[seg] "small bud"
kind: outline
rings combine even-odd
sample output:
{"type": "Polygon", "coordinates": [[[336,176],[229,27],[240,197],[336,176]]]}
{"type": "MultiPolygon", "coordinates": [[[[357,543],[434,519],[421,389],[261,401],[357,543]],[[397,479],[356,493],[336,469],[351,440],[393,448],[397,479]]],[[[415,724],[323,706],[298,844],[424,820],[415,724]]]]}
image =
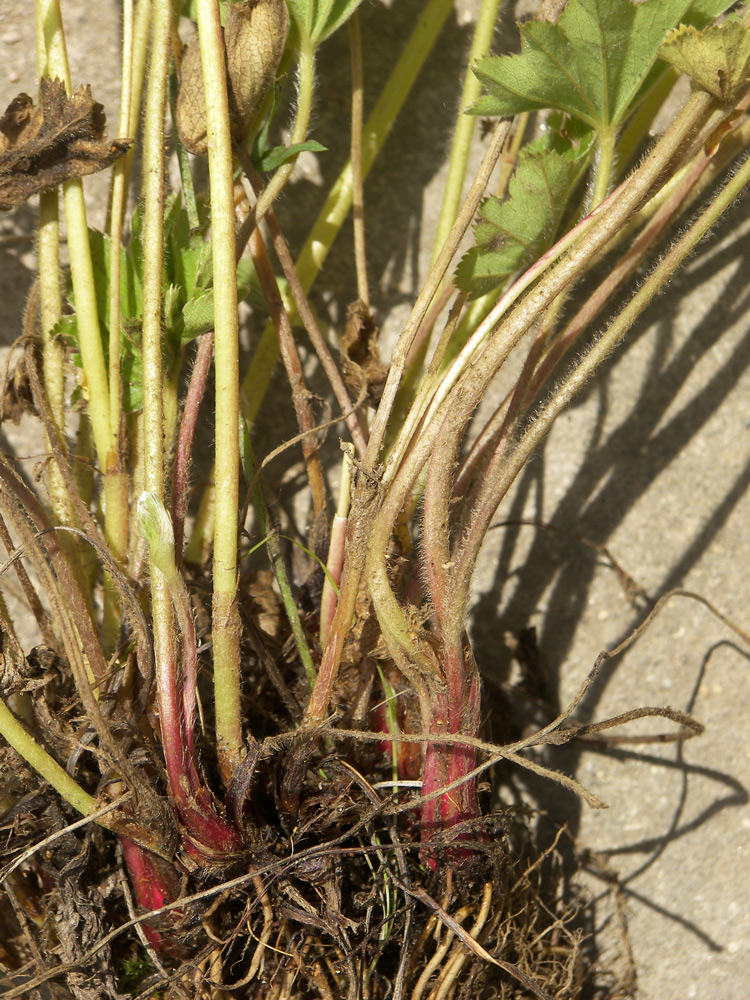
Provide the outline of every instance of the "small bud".
{"type": "Polygon", "coordinates": [[[168,581],[173,581],[177,573],[174,552],[175,545],[172,521],[163,503],[155,494],[144,491],[139,498],[137,508],[137,524],[139,533],[148,544],[152,562],[168,581]]]}

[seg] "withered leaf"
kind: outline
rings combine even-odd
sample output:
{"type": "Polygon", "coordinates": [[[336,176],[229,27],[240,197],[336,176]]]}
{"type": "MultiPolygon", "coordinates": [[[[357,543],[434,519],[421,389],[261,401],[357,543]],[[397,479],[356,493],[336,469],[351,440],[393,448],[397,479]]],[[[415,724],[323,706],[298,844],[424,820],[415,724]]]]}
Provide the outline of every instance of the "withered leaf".
{"type": "Polygon", "coordinates": [[[106,116],[102,105],[94,100],[89,86],[77,88],[68,99],[61,80],[42,79],[41,84],[40,105],[36,107],[28,95],[22,93],[11,102],[0,120],[0,210],[7,210],[22,203],[32,195],[58,185],[71,178],[84,176],[102,170],[126,153],[133,140],[121,139],[110,142],[106,140],[106,116]]]}
{"type": "Polygon", "coordinates": [[[671,64],[679,71],[690,77],[694,87],[707,91],[722,102],[733,102],[739,99],[750,81],[750,31],[737,17],[730,17],[723,23],[710,25],[701,32],[691,26],[681,25],[669,34],[659,50],[660,57],[671,64]]]}
{"type": "Polygon", "coordinates": [[[10,420],[13,424],[18,425],[24,413],[36,414],[36,410],[33,400],[27,371],[23,356],[16,364],[7,381],[0,406],[0,423],[4,420],[10,420]]]}
{"type": "Polygon", "coordinates": [[[343,375],[347,384],[358,397],[365,391],[367,401],[372,405],[377,405],[388,373],[388,367],[380,362],[377,342],[379,330],[369,309],[360,299],[348,307],[346,328],[340,344],[340,351],[343,375]]]}

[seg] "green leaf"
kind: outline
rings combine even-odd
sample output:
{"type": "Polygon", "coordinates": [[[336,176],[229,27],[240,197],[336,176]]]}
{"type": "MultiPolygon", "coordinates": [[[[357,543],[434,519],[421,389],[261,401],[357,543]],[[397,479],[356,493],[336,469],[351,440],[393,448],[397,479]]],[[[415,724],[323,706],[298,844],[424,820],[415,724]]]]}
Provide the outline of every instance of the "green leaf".
{"type": "Polygon", "coordinates": [[[691,24],[699,28],[703,28],[731,6],[734,0],[694,0],[688,14],[684,19],[685,23],[691,24]]]}
{"type": "Polygon", "coordinates": [[[360,4],[361,0],[334,0],[333,4],[322,3],[318,6],[328,8],[326,20],[320,19],[320,26],[313,36],[313,40],[318,44],[328,37],[348,20],[360,4]]]}
{"type": "Polygon", "coordinates": [[[178,573],[175,560],[175,541],[172,519],[160,498],[154,492],[144,491],[138,499],[136,510],[136,523],[139,534],[147,543],[152,562],[166,578],[168,585],[174,585],[178,573]]]}
{"type": "Polygon", "coordinates": [[[200,291],[185,303],[182,311],[183,327],[181,333],[182,342],[187,343],[209,330],[213,329],[214,323],[214,301],[213,288],[200,291]]]}
{"type": "Polygon", "coordinates": [[[624,0],[570,0],[557,24],[532,20],[521,25],[522,54],[481,59],[474,71],[490,92],[471,109],[472,113],[482,115],[508,115],[547,108],[556,108],[572,115],[603,133],[620,124],[656,58],[666,34],[679,23],[691,6],[691,0],[650,0],[637,4],[624,0]]]}
{"type": "Polygon", "coordinates": [[[510,182],[506,199],[489,198],[481,205],[475,230],[476,246],[467,252],[459,264],[456,273],[456,285],[474,297],[496,289],[513,273],[535,260],[551,246],[568,205],[571,194],[587,168],[593,147],[593,134],[590,130],[584,134],[574,137],[556,132],[524,148],[520,154],[517,168],[510,182]]]}
{"type": "MultiPolygon", "coordinates": [[[[88,229],[94,278],[97,308],[102,334],[107,335],[109,328],[109,282],[111,247],[111,241],[108,235],[96,230],[88,229]]],[[[142,314],[142,286],[139,272],[135,266],[131,255],[121,246],[120,251],[120,307],[122,323],[125,324],[142,314]]],[[[76,316],[65,316],[61,324],[61,331],[78,343],[78,333],[76,316]]],[[[75,300],[71,281],[68,290],[67,299],[74,305],[75,300]]],[[[108,345],[106,336],[104,341],[105,355],[108,345]]]]}
{"type": "Polygon", "coordinates": [[[176,285],[169,285],[164,293],[162,309],[163,319],[164,326],[168,334],[174,331],[178,328],[184,302],[184,294],[182,289],[176,285]]]}
{"type": "Polygon", "coordinates": [[[362,0],[287,0],[287,4],[300,34],[309,38],[313,45],[317,46],[348,20],[360,4],[362,0]]]}
{"type": "Polygon", "coordinates": [[[123,332],[121,339],[121,360],[122,400],[123,408],[126,413],[135,413],[143,408],[143,377],[140,322],[133,324],[123,332]]]}
{"type": "Polygon", "coordinates": [[[327,147],[314,140],[309,140],[302,143],[294,144],[287,147],[283,146],[273,147],[265,152],[254,162],[257,169],[263,172],[271,172],[302,151],[323,152],[327,151],[327,147]]]}
{"type": "Polygon", "coordinates": [[[269,147],[269,137],[271,125],[281,104],[282,94],[280,83],[276,82],[273,88],[273,96],[271,108],[253,142],[253,146],[251,156],[256,167],[269,147]]]}
{"type": "Polygon", "coordinates": [[[721,24],[710,25],[701,32],[690,26],[681,26],[670,34],[660,49],[660,57],[691,78],[694,86],[707,91],[722,102],[732,102],[737,100],[750,81],[750,33],[737,17],[731,17],[721,24]]]}
{"type": "Polygon", "coordinates": [[[173,194],[168,198],[165,208],[164,228],[165,238],[164,291],[172,284],[176,284],[185,290],[185,295],[189,296],[194,288],[198,259],[205,242],[202,234],[192,234],[187,213],[178,194],[173,194]]]}
{"type": "MultiPolygon", "coordinates": [[[[180,330],[181,340],[184,345],[214,327],[214,304],[213,287],[201,288],[199,285],[194,294],[183,306],[180,330]]],[[[252,262],[243,258],[238,266],[237,273],[237,281],[238,303],[248,298],[255,307],[264,303],[252,262]]]]}

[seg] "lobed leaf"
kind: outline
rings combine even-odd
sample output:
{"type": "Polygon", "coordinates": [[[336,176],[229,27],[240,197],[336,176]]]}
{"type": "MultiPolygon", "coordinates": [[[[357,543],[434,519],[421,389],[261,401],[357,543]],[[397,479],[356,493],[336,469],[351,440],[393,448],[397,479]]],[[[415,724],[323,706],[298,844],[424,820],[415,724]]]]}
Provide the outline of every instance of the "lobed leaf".
{"type": "Polygon", "coordinates": [[[600,131],[607,131],[619,125],[658,55],[659,48],[668,32],[688,13],[693,0],[650,0],[637,4],[624,0],[570,0],[557,24],[533,20],[520,25],[522,54],[481,59],[474,71],[490,92],[471,109],[472,113],[482,115],[512,115],[520,112],[556,108],[570,114],[600,131]]]}
{"type": "Polygon", "coordinates": [[[467,252],[459,264],[456,273],[456,285],[474,297],[489,292],[501,285],[507,277],[539,257],[553,242],[572,193],[588,165],[593,145],[593,134],[589,131],[574,140],[564,137],[558,132],[527,146],[521,151],[517,168],[510,182],[506,199],[489,198],[481,205],[475,230],[476,246],[467,252]]]}
{"type": "Polygon", "coordinates": [[[672,32],[661,47],[659,53],[661,58],[689,77],[695,87],[705,90],[723,102],[735,102],[750,82],[750,32],[737,17],[733,17],[721,24],[710,25],[701,32],[690,26],[681,26],[672,32]]]}
{"type": "MultiPolygon", "coordinates": [[[[199,280],[194,292],[189,296],[182,307],[180,323],[176,324],[182,344],[187,343],[214,327],[214,303],[213,288],[201,284],[201,280],[206,280],[199,275],[199,280]]],[[[248,299],[255,308],[266,309],[265,301],[260,291],[254,267],[251,261],[243,258],[238,265],[237,274],[237,287],[238,303],[248,299]]]]}
{"type": "Polygon", "coordinates": [[[296,23],[297,28],[301,35],[306,36],[316,47],[348,20],[360,4],[362,0],[287,0],[287,5],[296,23]]]}

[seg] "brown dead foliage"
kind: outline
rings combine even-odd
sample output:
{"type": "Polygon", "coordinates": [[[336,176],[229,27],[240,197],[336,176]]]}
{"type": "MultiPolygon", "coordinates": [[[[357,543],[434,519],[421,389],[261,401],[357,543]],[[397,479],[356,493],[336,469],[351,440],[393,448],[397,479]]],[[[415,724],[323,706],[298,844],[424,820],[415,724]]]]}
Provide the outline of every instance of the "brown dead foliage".
{"type": "Polygon", "coordinates": [[[69,179],[94,173],[106,168],[127,152],[132,143],[131,139],[106,140],[106,117],[103,106],[94,100],[89,86],[80,86],[68,98],[61,80],[42,79],[40,87],[40,104],[35,106],[31,97],[23,92],[11,102],[0,120],[0,210],[7,210],[22,203],[32,195],[56,186],[69,179]]]}
{"type": "Polygon", "coordinates": [[[369,309],[364,302],[358,300],[349,306],[345,331],[340,344],[341,366],[347,384],[358,399],[364,393],[368,402],[372,405],[377,405],[388,373],[388,367],[380,361],[378,343],[379,330],[369,309]]]}

